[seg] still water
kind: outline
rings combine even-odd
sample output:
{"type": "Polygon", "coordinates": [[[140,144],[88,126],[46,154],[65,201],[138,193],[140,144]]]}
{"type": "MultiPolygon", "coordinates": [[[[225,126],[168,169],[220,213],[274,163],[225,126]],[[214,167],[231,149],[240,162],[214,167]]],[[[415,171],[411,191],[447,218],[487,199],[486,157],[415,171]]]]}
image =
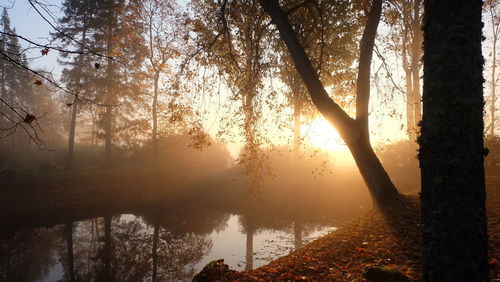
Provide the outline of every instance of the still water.
{"type": "Polygon", "coordinates": [[[77,221],[68,221],[50,228],[34,227],[12,233],[0,240],[0,281],[151,281],[155,276],[158,281],[181,280],[189,280],[211,260],[222,258],[232,269],[239,270],[253,269],[263,265],[280,256],[285,255],[306,243],[335,230],[334,224],[327,221],[309,220],[303,217],[285,218],[277,218],[271,215],[258,213],[238,214],[223,213],[205,209],[190,209],[165,212],[147,211],[130,214],[109,215],[77,221]]]}

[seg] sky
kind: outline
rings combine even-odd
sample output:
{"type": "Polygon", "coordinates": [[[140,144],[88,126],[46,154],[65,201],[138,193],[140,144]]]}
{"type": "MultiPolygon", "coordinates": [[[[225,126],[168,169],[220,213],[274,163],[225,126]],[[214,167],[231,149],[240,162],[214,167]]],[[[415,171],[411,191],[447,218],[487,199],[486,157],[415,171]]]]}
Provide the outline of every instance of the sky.
{"type": "MultiPolygon", "coordinates": [[[[51,26],[33,9],[27,0],[0,0],[1,6],[3,7],[7,7],[9,15],[11,19],[11,26],[16,29],[17,33],[30,39],[38,43],[45,44],[49,42],[50,33],[52,30],[51,26]]],[[[46,56],[40,56],[39,49],[35,52],[31,52],[28,57],[37,57],[30,62],[33,67],[45,68],[49,70],[53,70],[53,75],[59,75],[62,68],[57,63],[57,52],[51,52],[46,56]]],[[[61,15],[60,10],[60,5],[61,1],[57,0],[44,0],[54,17],[61,15]]],[[[45,13],[45,16],[54,23],[53,19],[45,13]]],[[[24,44],[23,47],[29,47],[24,44]]]]}
{"type": "MultiPolygon", "coordinates": [[[[0,0],[3,6],[8,8],[8,12],[11,18],[11,24],[19,34],[37,42],[44,44],[48,43],[51,27],[26,0],[0,0]]],[[[384,98],[382,93],[378,93],[376,88],[372,92],[370,125],[373,132],[372,139],[375,144],[388,141],[395,141],[405,138],[405,131],[400,129],[402,122],[400,118],[393,118],[383,115],[389,107],[379,102],[384,98]]],[[[318,116],[310,125],[301,127],[305,140],[314,146],[328,150],[335,151],[339,154],[345,155],[347,148],[342,143],[334,129],[318,116]]],[[[198,106],[207,110],[203,122],[205,128],[211,135],[215,137],[220,127],[221,109],[224,105],[228,95],[227,92],[216,99],[208,101],[202,100],[198,106]]],[[[34,59],[30,62],[32,67],[46,69],[53,72],[54,77],[59,77],[62,67],[57,64],[57,52],[52,51],[46,56],[40,56],[39,51],[30,52],[29,57],[34,59]]],[[[51,15],[42,11],[47,20],[54,24],[57,17],[63,15],[60,11],[61,0],[45,0],[51,15]]],[[[279,146],[290,140],[291,130],[286,131],[270,128],[271,140],[279,146]]],[[[229,140],[226,139],[228,148],[232,156],[236,157],[243,144],[243,138],[233,138],[229,140]]],[[[402,113],[403,107],[399,104],[389,106],[402,113]]],[[[272,127],[272,124],[266,125],[272,127]]]]}
{"type": "MultiPolygon", "coordinates": [[[[405,123],[405,112],[404,101],[400,93],[392,92],[393,97],[387,102],[382,102],[387,99],[389,90],[372,87],[372,92],[370,104],[370,127],[372,131],[372,141],[374,145],[406,139],[406,130],[402,127],[405,123]]],[[[48,43],[49,33],[52,29],[29,4],[27,0],[0,0],[1,6],[7,7],[11,18],[11,23],[21,35],[41,43],[48,43]]],[[[334,151],[346,153],[347,149],[332,128],[318,117],[310,127],[303,127],[302,131],[306,139],[314,146],[334,151]]],[[[223,108],[229,94],[227,90],[219,96],[192,103],[200,103],[196,106],[207,110],[203,122],[205,128],[211,135],[215,137],[220,127],[219,119],[223,108]]],[[[37,58],[30,63],[33,67],[51,70],[57,78],[63,68],[57,64],[57,52],[49,52],[48,56],[40,57],[39,50],[30,55],[37,58]]],[[[233,157],[236,157],[243,143],[243,138],[233,138],[226,143],[233,157]]],[[[270,128],[271,135],[279,136],[288,135],[287,138],[270,137],[278,145],[282,145],[286,140],[290,140],[291,131],[282,131],[270,128]]],[[[54,17],[60,16],[60,0],[45,0],[54,17]]],[[[380,60],[374,55],[372,74],[380,67],[380,60]]],[[[485,37],[489,37],[489,30],[485,29],[485,37]]],[[[49,21],[56,22],[52,17],[46,16],[49,21]]],[[[393,74],[396,78],[402,74],[393,74]]]]}

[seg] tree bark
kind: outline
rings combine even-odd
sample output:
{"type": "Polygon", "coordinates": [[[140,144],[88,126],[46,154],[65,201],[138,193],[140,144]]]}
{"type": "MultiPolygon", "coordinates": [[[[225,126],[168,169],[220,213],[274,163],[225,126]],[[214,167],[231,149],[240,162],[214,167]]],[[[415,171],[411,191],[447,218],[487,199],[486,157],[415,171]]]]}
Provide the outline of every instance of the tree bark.
{"type": "Polygon", "coordinates": [[[276,26],[292,57],[296,68],[308,91],[313,103],[319,111],[337,130],[349,148],[358,166],[360,172],[376,204],[383,207],[397,198],[399,194],[374,152],[370,144],[368,122],[368,108],[370,92],[370,68],[376,30],[380,19],[382,0],[374,0],[369,13],[364,33],[361,40],[357,84],[356,119],[352,119],[345,111],[329,97],[316,72],[283,11],[276,0],[260,0],[261,5],[270,16],[276,26]]]}
{"type": "Polygon", "coordinates": [[[481,48],[482,26],[481,20],[482,8],[482,0],[426,0],[423,30],[424,34],[424,68],[423,115],[420,142],[420,162],[422,182],[421,203],[423,231],[423,277],[425,281],[488,281],[487,242],[485,207],[485,189],[483,159],[483,60],[481,48]]]}

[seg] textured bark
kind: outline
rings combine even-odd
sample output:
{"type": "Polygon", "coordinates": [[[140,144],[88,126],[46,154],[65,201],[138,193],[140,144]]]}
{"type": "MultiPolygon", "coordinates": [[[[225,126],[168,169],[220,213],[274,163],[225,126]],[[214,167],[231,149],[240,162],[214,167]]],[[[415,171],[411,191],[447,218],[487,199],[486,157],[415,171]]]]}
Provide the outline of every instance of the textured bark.
{"type": "Polygon", "coordinates": [[[270,16],[277,28],[290,53],[296,68],[306,87],[313,103],[318,110],[329,122],[335,126],[341,136],[348,146],[357,164],[361,174],[376,204],[382,207],[396,199],[399,194],[372,149],[369,138],[368,117],[368,109],[370,93],[370,68],[375,36],[380,18],[382,4],[380,0],[374,0],[370,9],[365,29],[361,40],[357,84],[356,119],[352,119],[345,111],[329,97],[316,72],[283,11],[276,0],[270,1],[260,0],[261,5],[270,16]]]}
{"type": "Polygon", "coordinates": [[[422,191],[421,196],[423,232],[423,275],[425,281],[488,281],[486,216],[485,218],[485,191],[483,158],[483,59],[481,51],[481,0],[426,0],[424,22],[424,70],[423,115],[420,142],[420,161],[422,180],[422,191]]]}

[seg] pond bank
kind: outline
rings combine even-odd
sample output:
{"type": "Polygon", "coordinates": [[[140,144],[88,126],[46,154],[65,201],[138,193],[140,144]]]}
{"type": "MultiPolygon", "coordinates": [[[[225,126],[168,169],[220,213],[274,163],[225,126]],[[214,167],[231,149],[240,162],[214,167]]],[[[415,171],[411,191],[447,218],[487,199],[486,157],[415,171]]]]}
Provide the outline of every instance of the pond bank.
{"type": "MultiPolygon", "coordinates": [[[[398,270],[412,280],[419,281],[421,277],[420,266],[421,255],[420,213],[419,203],[416,195],[409,198],[410,204],[405,208],[389,215],[384,215],[377,211],[370,211],[332,233],[310,243],[300,250],[275,260],[267,265],[251,271],[237,272],[228,272],[226,281],[270,281],[293,280],[330,281],[363,281],[363,273],[367,267],[377,266],[398,270]]],[[[499,177],[487,177],[487,207],[489,242],[490,278],[494,281],[500,281],[500,265],[498,260],[500,253],[500,183],[499,177]]]]}

